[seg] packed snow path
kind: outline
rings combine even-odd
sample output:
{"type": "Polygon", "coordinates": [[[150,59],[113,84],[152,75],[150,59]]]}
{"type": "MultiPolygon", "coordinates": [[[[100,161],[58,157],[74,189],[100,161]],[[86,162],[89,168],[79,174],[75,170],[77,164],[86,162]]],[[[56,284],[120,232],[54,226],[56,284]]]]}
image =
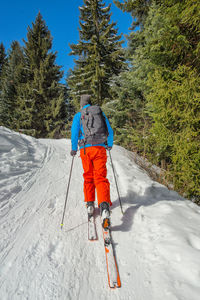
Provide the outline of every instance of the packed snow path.
{"type": "MultiPolygon", "coordinates": [[[[120,289],[110,290],[108,286],[102,233],[99,217],[96,218],[98,241],[89,242],[87,238],[87,216],[83,198],[83,185],[81,161],[78,154],[75,158],[63,230],[60,227],[71,163],[70,148],[70,140],[37,140],[0,127],[0,195],[0,299],[5,300],[51,300],[61,299],[100,300],[110,299],[129,300],[199,300],[200,286],[200,208],[189,201],[182,199],[178,194],[151,180],[146,173],[135,164],[129,152],[120,147],[115,146],[112,151],[112,155],[123,205],[124,215],[122,216],[119,204],[114,180],[110,162],[108,157],[108,177],[111,183],[112,213],[112,234],[122,285],[120,289]]],[[[97,216],[100,211],[96,208],[97,216]]]]}

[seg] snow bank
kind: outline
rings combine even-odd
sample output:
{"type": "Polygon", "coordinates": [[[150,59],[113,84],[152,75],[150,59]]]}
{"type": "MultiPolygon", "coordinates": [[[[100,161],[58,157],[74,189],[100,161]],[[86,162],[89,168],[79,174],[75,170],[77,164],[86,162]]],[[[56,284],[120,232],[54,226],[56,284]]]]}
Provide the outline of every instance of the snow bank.
{"type": "Polygon", "coordinates": [[[1,215],[5,213],[9,208],[14,205],[13,197],[19,192],[25,184],[29,182],[30,178],[36,173],[39,168],[41,168],[47,147],[45,145],[41,145],[38,140],[35,139],[22,134],[16,133],[4,127],[0,127],[0,207],[1,215]]]}
{"type": "Polygon", "coordinates": [[[182,201],[170,201],[162,200],[150,206],[143,206],[139,208],[135,218],[134,240],[139,248],[144,259],[144,263],[150,266],[151,276],[150,280],[156,299],[161,299],[165,293],[164,299],[199,299],[200,291],[200,231],[200,209],[190,202],[182,201]],[[162,285],[162,291],[160,288],[162,285]]]}
{"type": "Polygon", "coordinates": [[[157,182],[152,181],[144,170],[134,164],[129,152],[120,147],[116,147],[113,155],[121,193],[125,213],[121,220],[121,224],[113,227],[113,231],[122,233],[120,236],[116,234],[116,239],[120,246],[123,257],[124,266],[120,270],[126,274],[126,287],[133,285],[133,289],[136,289],[137,295],[141,295],[140,299],[199,300],[200,291],[200,207],[193,203],[181,197],[177,192],[169,190],[164,186],[157,182]],[[143,287],[141,285],[140,279],[143,279],[143,287]],[[132,278],[133,270],[135,275],[132,278]]]}
{"type": "Polygon", "coordinates": [[[13,132],[1,126],[0,131],[0,154],[1,158],[0,175],[0,299],[7,300],[21,300],[25,299],[36,300],[86,299],[91,300],[133,300],[199,300],[200,286],[200,207],[181,197],[175,192],[169,190],[164,186],[151,180],[145,171],[132,160],[130,154],[123,148],[115,146],[111,152],[112,156],[124,211],[122,216],[109,157],[107,165],[113,205],[111,210],[112,234],[122,285],[120,289],[110,290],[108,284],[101,226],[99,216],[99,209],[96,207],[96,221],[98,241],[90,243],[87,238],[87,218],[85,206],[83,200],[83,187],[82,168],[79,154],[75,157],[63,231],[59,230],[66,193],[67,185],[71,163],[70,151],[71,147],[69,140],[39,140],[13,132]]]}

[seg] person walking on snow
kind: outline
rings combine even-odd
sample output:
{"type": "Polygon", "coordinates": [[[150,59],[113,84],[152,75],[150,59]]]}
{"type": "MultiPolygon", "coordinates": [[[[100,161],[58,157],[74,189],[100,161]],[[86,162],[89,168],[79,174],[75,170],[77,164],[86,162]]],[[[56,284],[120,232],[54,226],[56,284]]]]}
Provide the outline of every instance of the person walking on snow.
{"type": "Polygon", "coordinates": [[[80,101],[81,111],[76,114],[73,119],[71,131],[71,142],[72,146],[71,155],[75,157],[79,144],[80,150],[80,155],[84,172],[83,174],[84,180],[84,199],[88,211],[88,215],[92,215],[94,211],[95,189],[96,188],[98,204],[100,208],[100,212],[102,219],[102,226],[105,228],[110,226],[110,207],[112,204],[110,198],[110,184],[107,178],[107,167],[106,169],[107,155],[106,150],[111,151],[113,144],[113,131],[107,118],[101,110],[99,106],[92,106],[91,104],[90,95],[82,95],[80,101]],[[106,127],[107,132],[106,141],[103,133],[97,133],[90,136],[92,125],[97,127],[99,126],[106,127]],[[99,119],[95,122],[92,113],[96,113],[99,119]],[[100,115],[102,116],[104,122],[100,123],[100,115]],[[101,139],[103,135],[105,139],[101,139]],[[95,125],[99,123],[100,125],[95,125]]]}

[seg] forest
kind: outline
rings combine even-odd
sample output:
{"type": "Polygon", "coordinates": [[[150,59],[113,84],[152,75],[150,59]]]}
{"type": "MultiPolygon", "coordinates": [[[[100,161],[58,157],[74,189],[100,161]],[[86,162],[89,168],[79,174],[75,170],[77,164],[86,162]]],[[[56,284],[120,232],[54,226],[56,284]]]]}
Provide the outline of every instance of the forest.
{"type": "Polygon", "coordinates": [[[115,0],[112,5],[116,5],[125,13],[131,14],[133,20],[130,33],[127,37],[128,45],[123,47],[122,38],[117,29],[117,20],[112,20],[111,5],[105,6],[104,0],[83,0],[83,6],[79,8],[80,12],[79,23],[79,41],[75,44],[70,44],[71,52],[67,54],[74,56],[75,67],[69,70],[64,84],[60,82],[64,75],[56,61],[57,54],[52,51],[53,39],[44,19],[39,11],[32,26],[28,27],[26,38],[22,46],[17,40],[12,42],[10,49],[6,51],[2,40],[0,47],[0,125],[38,138],[61,138],[70,137],[70,128],[73,116],[79,109],[80,95],[85,94],[92,94],[92,103],[100,105],[109,119],[114,131],[116,144],[136,153],[164,170],[165,178],[182,195],[200,205],[200,23],[200,2],[195,0],[115,0]]]}

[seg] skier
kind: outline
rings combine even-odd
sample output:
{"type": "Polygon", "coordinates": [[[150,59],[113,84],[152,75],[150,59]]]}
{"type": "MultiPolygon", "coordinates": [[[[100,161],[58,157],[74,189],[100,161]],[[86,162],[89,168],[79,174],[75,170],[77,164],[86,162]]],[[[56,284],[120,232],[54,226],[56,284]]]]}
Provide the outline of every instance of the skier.
{"type": "Polygon", "coordinates": [[[80,101],[81,112],[79,112],[74,116],[71,131],[71,142],[72,146],[71,155],[75,157],[79,144],[80,150],[80,156],[82,160],[84,183],[84,198],[89,216],[93,215],[94,210],[95,192],[96,187],[98,204],[100,208],[100,214],[102,218],[102,226],[107,229],[110,225],[110,207],[112,204],[110,198],[110,184],[107,178],[107,167],[106,169],[107,155],[106,150],[111,151],[113,144],[113,131],[107,118],[98,106],[92,106],[91,104],[90,95],[82,95],[80,101]],[[92,130],[96,129],[95,134],[91,135],[92,130]]]}

